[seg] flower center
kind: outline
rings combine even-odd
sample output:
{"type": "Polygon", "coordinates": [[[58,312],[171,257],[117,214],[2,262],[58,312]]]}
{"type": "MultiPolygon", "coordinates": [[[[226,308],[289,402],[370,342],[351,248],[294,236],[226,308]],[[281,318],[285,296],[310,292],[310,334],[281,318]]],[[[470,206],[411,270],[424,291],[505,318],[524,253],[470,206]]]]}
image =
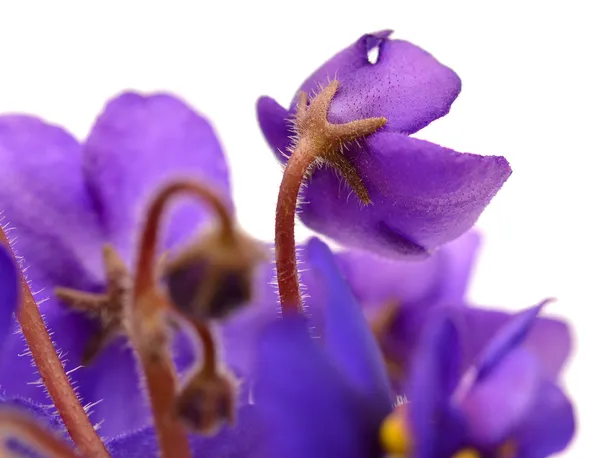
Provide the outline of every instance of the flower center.
{"type": "Polygon", "coordinates": [[[407,404],[400,404],[383,422],[380,429],[380,440],[383,447],[384,451],[393,456],[402,457],[410,453],[412,449],[413,444],[411,435],[407,420],[407,404]]]}

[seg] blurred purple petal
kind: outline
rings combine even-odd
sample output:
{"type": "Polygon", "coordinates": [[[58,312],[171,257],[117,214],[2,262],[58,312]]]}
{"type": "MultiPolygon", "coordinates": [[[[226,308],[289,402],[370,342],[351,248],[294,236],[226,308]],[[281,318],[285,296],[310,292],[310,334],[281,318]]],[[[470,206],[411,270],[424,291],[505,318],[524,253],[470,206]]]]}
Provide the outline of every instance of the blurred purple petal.
{"type": "MultiPolygon", "coordinates": [[[[102,279],[101,244],[101,232],[98,219],[81,173],[82,162],[80,145],[69,133],[59,127],[48,124],[36,118],[22,115],[0,116],[0,207],[9,238],[16,237],[13,248],[18,256],[22,256],[27,267],[27,278],[31,281],[33,290],[37,291],[50,285],[91,288],[102,279]]],[[[48,307],[44,307],[43,313],[48,313],[48,307]]]]}
{"type": "MultiPolygon", "coordinates": [[[[134,93],[124,93],[108,103],[103,113],[99,116],[84,145],[84,171],[95,199],[107,241],[117,248],[126,261],[130,263],[142,213],[154,193],[166,182],[174,178],[189,177],[213,185],[230,203],[228,170],[221,147],[210,124],[179,99],[165,94],[146,96],[134,93]]],[[[171,248],[197,231],[199,225],[213,218],[212,213],[200,204],[187,202],[170,217],[168,227],[165,231],[166,247],[171,248]]]]}
{"type": "MultiPolygon", "coordinates": [[[[239,410],[236,425],[232,427],[226,426],[217,434],[211,437],[205,437],[198,435],[189,435],[193,458],[263,458],[261,435],[256,417],[255,409],[251,407],[246,407],[239,410]]],[[[107,447],[112,458],[144,458],[157,456],[158,448],[154,427],[150,427],[119,437],[108,442],[107,447]]]]}
{"type": "Polygon", "coordinates": [[[271,98],[266,96],[263,96],[258,99],[256,106],[258,121],[264,136],[277,158],[282,163],[287,162],[287,156],[290,152],[286,150],[291,145],[291,138],[292,134],[291,130],[292,124],[290,120],[291,116],[288,111],[271,98]]]}
{"type": "MultiPolygon", "coordinates": [[[[7,234],[16,237],[13,247],[27,267],[26,274],[36,298],[53,338],[56,348],[61,352],[67,372],[78,368],[84,343],[92,330],[91,322],[84,316],[70,312],[53,297],[53,288],[60,285],[90,291],[99,291],[104,283],[101,256],[102,237],[95,212],[81,173],[81,150],[76,140],[62,129],[28,116],[9,116],[0,118],[0,177],[3,185],[0,189],[0,207],[8,227],[15,229],[7,234]]],[[[133,362],[127,350],[115,353],[106,360],[106,365],[97,364],[90,368],[78,369],[71,373],[72,380],[77,385],[84,404],[106,399],[94,408],[93,419],[106,419],[102,431],[108,436],[126,426],[136,427],[135,423],[118,424],[120,417],[111,414],[125,399],[134,406],[133,400],[143,396],[139,391],[133,362]],[[102,384],[106,377],[110,377],[108,369],[123,367],[119,381],[122,390],[114,390],[114,384],[102,384]]],[[[49,400],[45,392],[34,383],[39,379],[22,336],[11,333],[4,343],[2,363],[0,367],[0,384],[8,395],[29,398],[38,403],[48,404],[49,400]]],[[[128,415],[135,415],[136,410],[133,406],[122,419],[128,421],[128,415]]]]}
{"type": "Polygon", "coordinates": [[[540,304],[520,312],[512,317],[508,323],[501,327],[485,347],[477,359],[475,363],[477,371],[477,379],[481,380],[487,377],[502,360],[514,349],[523,342],[534,323],[541,309],[548,301],[545,301],[540,304]]]}
{"type": "Polygon", "coordinates": [[[337,261],[352,291],[363,307],[367,309],[377,309],[389,302],[397,302],[400,308],[416,306],[429,308],[438,305],[462,305],[470,275],[474,258],[480,239],[476,232],[471,231],[437,250],[432,256],[421,262],[398,260],[381,257],[366,251],[354,250],[344,251],[336,254],[337,261]]]}
{"type": "Polygon", "coordinates": [[[256,350],[260,334],[267,324],[281,317],[281,309],[276,290],[273,284],[275,278],[274,265],[270,262],[266,262],[261,266],[254,282],[254,297],[252,301],[219,324],[223,345],[223,356],[229,368],[233,370],[237,376],[241,378],[243,383],[247,383],[254,377],[256,350]]]}
{"type": "Polygon", "coordinates": [[[463,370],[483,357],[480,353],[484,347],[490,344],[491,338],[498,339],[499,347],[491,350],[492,354],[491,361],[508,348],[515,345],[510,337],[517,337],[517,343],[522,339],[521,344],[537,356],[542,378],[552,380],[556,379],[570,353],[571,347],[571,339],[568,326],[564,322],[548,318],[536,318],[532,324],[528,322],[536,312],[536,308],[532,308],[517,316],[500,311],[465,307],[451,311],[453,321],[458,328],[462,343],[463,359],[463,370]],[[518,327],[512,329],[507,336],[501,337],[496,334],[512,321],[516,323],[518,327]],[[524,323],[525,329],[521,328],[524,323]],[[525,335],[520,334],[525,331],[525,335]],[[531,325],[530,329],[526,328],[531,325]]]}
{"type": "Polygon", "coordinates": [[[362,310],[350,291],[347,284],[341,277],[333,255],[327,246],[317,238],[312,238],[308,243],[306,249],[306,257],[313,271],[317,284],[311,293],[321,301],[320,307],[323,315],[323,337],[325,350],[335,365],[354,386],[363,394],[384,413],[390,410],[392,404],[391,391],[382,356],[372,333],[366,321],[362,310]]]}
{"type": "Polygon", "coordinates": [[[475,383],[460,403],[461,408],[467,420],[471,439],[479,444],[494,445],[502,442],[527,413],[533,402],[540,382],[537,362],[534,356],[524,349],[517,349],[512,351],[493,367],[486,378],[475,383]]]}
{"type": "Polygon", "coordinates": [[[262,337],[259,347],[259,380],[256,391],[256,406],[260,411],[268,436],[270,456],[292,458],[329,458],[333,457],[358,458],[378,455],[377,433],[382,416],[372,411],[368,402],[358,395],[326,357],[320,345],[309,336],[307,322],[299,317],[285,317],[268,326],[262,337]]]}
{"type": "Polygon", "coordinates": [[[305,203],[301,205],[300,217],[309,227],[342,243],[386,255],[426,257],[428,251],[456,238],[469,229],[511,173],[510,167],[504,158],[460,153],[429,142],[393,133],[381,132],[366,138],[364,150],[353,145],[346,155],[358,170],[373,202],[366,207],[342,185],[335,173],[327,169],[319,169],[314,172],[303,193],[305,203]]]}
{"type": "MultiPolygon", "coordinates": [[[[14,319],[14,315],[19,304],[19,281],[16,268],[11,255],[0,245],[0,349],[4,349],[4,343],[10,332],[14,319]]],[[[0,360],[3,355],[0,352],[0,360]]]]}
{"type": "Polygon", "coordinates": [[[573,408],[569,400],[558,386],[550,382],[544,382],[538,389],[534,404],[530,409],[530,413],[520,426],[516,434],[518,443],[518,458],[543,458],[564,450],[574,436],[575,428],[575,420],[573,408]]]}
{"type": "MultiPolygon", "coordinates": [[[[414,456],[426,458],[445,455],[439,455],[440,448],[445,448],[452,438],[442,437],[446,434],[455,434],[461,429],[457,419],[453,422],[452,413],[448,408],[448,400],[458,381],[460,366],[460,351],[457,332],[452,322],[443,313],[432,316],[424,330],[419,344],[413,356],[412,371],[407,393],[409,404],[409,419],[413,436],[415,440],[414,456]],[[432,419],[442,420],[437,422],[432,419]]],[[[460,442],[461,438],[457,436],[452,440],[460,442]]]]}
{"type": "MultiPolygon", "coordinates": [[[[46,324],[53,337],[56,348],[60,351],[65,369],[70,372],[70,376],[84,405],[99,402],[90,409],[92,422],[102,422],[100,430],[103,437],[109,437],[144,426],[149,420],[149,413],[144,394],[140,389],[135,360],[124,340],[119,339],[106,349],[93,364],[87,367],[81,367],[80,362],[84,345],[91,334],[93,326],[86,317],[69,311],[51,298],[41,305],[55,311],[46,316],[46,324]],[[127,405],[127,409],[123,409],[122,405],[127,405]]],[[[11,335],[5,344],[0,371],[0,385],[8,395],[29,398],[40,404],[47,404],[51,401],[45,391],[36,383],[40,376],[32,365],[26,346],[21,335],[11,335]]]]}

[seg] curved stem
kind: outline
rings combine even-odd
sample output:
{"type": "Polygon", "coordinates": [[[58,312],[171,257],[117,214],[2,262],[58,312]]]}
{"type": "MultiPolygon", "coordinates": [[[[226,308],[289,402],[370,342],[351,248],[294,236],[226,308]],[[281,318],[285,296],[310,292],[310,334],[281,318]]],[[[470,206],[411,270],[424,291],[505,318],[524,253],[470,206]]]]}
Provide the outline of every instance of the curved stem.
{"type": "MultiPolygon", "coordinates": [[[[71,385],[57,354],[27,282],[21,273],[20,277],[22,302],[17,314],[17,318],[37,369],[52,401],[64,424],[67,431],[81,454],[92,457],[109,457],[108,452],[95,430],[71,385]]],[[[6,236],[0,227],[0,243],[6,246],[14,256],[6,236]]]]}
{"type": "Polygon", "coordinates": [[[203,364],[202,368],[206,373],[215,374],[217,369],[217,349],[213,335],[209,325],[207,323],[194,320],[193,319],[192,324],[202,343],[203,355],[203,364]]]}
{"type": "MultiPolygon", "coordinates": [[[[16,438],[24,442],[24,444],[31,445],[38,451],[51,458],[77,458],[77,455],[73,449],[59,438],[39,425],[31,419],[18,412],[7,410],[0,412],[0,440],[6,441],[10,438],[16,438]]],[[[0,443],[0,456],[5,456],[1,452],[4,451],[0,443]]],[[[85,454],[85,456],[94,456],[85,454]]]]}
{"type": "Polygon", "coordinates": [[[177,391],[177,381],[175,368],[167,347],[167,340],[159,328],[159,338],[152,342],[147,341],[140,325],[146,321],[152,326],[157,326],[157,314],[163,313],[168,304],[158,290],[156,284],[155,262],[157,258],[158,240],[161,223],[169,201],[175,196],[181,193],[192,194],[210,205],[217,215],[221,225],[221,235],[226,238],[234,236],[234,223],[228,209],[222,199],[214,192],[201,184],[185,181],[178,181],[164,188],[152,202],[149,208],[139,248],[133,288],[133,299],[129,316],[130,320],[130,337],[140,361],[147,387],[162,457],[187,458],[191,456],[185,426],[175,417],[174,408],[177,391]]]}
{"type": "Polygon", "coordinates": [[[296,249],[294,233],[297,201],[303,179],[318,155],[318,151],[307,142],[301,139],[286,166],[279,191],[276,211],[275,234],[275,242],[277,277],[280,299],[283,313],[296,313],[302,311],[302,302],[297,268],[296,249]]]}
{"type": "Polygon", "coordinates": [[[187,181],[177,181],[165,187],[152,202],[148,210],[139,250],[139,256],[136,271],[137,278],[134,284],[134,289],[136,296],[154,284],[155,280],[154,263],[157,256],[158,240],[161,222],[168,203],[176,195],[184,193],[192,194],[209,205],[215,212],[221,225],[221,235],[225,238],[233,237],[234,229],[234,223],[229,211],[224,202],[213,190],[198,183],[187,181]]]}

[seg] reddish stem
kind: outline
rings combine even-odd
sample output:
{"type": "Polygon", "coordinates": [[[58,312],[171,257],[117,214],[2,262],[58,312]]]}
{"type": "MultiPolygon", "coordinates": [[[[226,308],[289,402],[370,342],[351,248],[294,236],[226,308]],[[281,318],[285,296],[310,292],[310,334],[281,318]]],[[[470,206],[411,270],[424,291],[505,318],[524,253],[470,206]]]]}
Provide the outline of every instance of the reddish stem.
{"type": "MultiPolygon", "coordinates": [[[[38,451],[51,458],[77,458],[78,456],[74,450],[66,443],[47,430],[19,412],[14,412],[10,410],[0,411],[0,440],[7,441],[10,437],[20,439],[24,444],[33,446],[38,451]]],[[[2,454],[3,449],[2,444],[0,444],[0,456],[6,456],[2,454]]],[[[85,454],[85,456],[94,456],[85,454]]]]}
{"type": "Polygon", "coordinates": [[[195,329],[198,336],[199,336],[202,343],[203,353],[203,364],[202,368],[205,373],[215,374],[217,370],[217,350],[214,338],[210,326],[206,323],[195,320],[191,321],[195,329]]]}
{"type": "Polygon", "coordinates": [[[142,233],[142,239],[140,243],[139,255],[136,272],[138,278],[134,286],[136,296],[142,294],[145,289],[155,284],[155,272],[152,267],[155,261],[161,222],[168,203],[175,195],[184,193],[193,194],[212,208],[215,212],[221,225],[221,232],[223,237],[233,237],[234,229],[234,223],[229,211],[224,202],[214,191],[198,183],[187,181],[177,181],[164,188],[152,202],[147,213],[146,223],[142,233]]]}
{"type": "MultiPolygon", "coordinates": [[[[54,347],[38,308],[26,280],[21,273],[20,278],[22,302],[16,315],[36,367],[52,401],[74,443],[81,454],[91,457],[109,457],[107,450],[96,432],[79,401],[70,383],[54,347]]],[[[0,244],[5,245],[14,257],[10,244],[4,232],[0,229],[0,244]]]]}
{"type": "Polygon", "coordinates": [[[139,341],[132,332],[131,341],[139,357],[152,409],[155,426],[159,442],[160,456],[167,458],[190,458],[191,454],[184,425],[174,416],[174,404],[177,392],[177,380],[174,365],[168,355],[161,355],[157,358],[144,351],[139,341]]]}
{"type": "Polygon", "coordinates": [[[302,302],[297,268],[296,249],[294,233],[296,209],[299,192],[304,178],[319,153],[316,148],[312,148],[309,143],[301,139],[286,166],[279,191],[276,212],[275,235],[276,265],[279,294],[283,313],[294,314],[302,311],[302,302]]]}
{"type": "Polygon", "coordinates": [[[228,209],[222,199],[210,189],[200,184],[186,181],[179,181],[171,184],[162,190],[152,202],[148,211],[139,249],[133,289],[133,306],[131,312],[130,338],[139,357],[146,382],[162,456],[170,458],[187,458],[191,456],[185,427],[175,416],[174,408],[177,391],[177,380],[174,365],[164,343],[147,348],[149,343],[144,339],[143,329],[139,325],[145,321],[153,325],[156,321],[157,314],[161,314],[168,305],[156,286],[155,262],[157,258],[158,241],[161,223],[168,204],[175,195],[182,193],[192,194],[206,203],[215,211],[221,225],[221,233],[223,237],[233,237],[234,224],[228,209]]]}

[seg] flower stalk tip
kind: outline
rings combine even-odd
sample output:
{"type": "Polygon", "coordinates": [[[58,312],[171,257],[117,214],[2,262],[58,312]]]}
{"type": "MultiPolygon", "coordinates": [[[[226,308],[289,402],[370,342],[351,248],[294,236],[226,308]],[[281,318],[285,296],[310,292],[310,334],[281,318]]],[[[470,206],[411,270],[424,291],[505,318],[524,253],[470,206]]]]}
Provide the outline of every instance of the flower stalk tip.
{"type": "Polygon", "coordinates": [[[275,238],[277,273],[281,305],[284,313],[295,313],[302,310],[302,305],[297,268],[294,232],[295,217],[298,197],[304,178],[316,164],[322,163],[331,167],[338,171],[362,203],[366,205],[371,204],[371,199],[360,175],[343,153],[345,147],[351,142],[356,141],[375,132],[386,124],[386,119],[382,117],[361,119],[341,124],[331,124],[326,118],[332,100],[339,86],[339,82],[334,80],[309,102],[307,94],[302,91],[298,97],[298,103],[294,125],[296,137],[280,186],[276,214],[275,238]]]}

